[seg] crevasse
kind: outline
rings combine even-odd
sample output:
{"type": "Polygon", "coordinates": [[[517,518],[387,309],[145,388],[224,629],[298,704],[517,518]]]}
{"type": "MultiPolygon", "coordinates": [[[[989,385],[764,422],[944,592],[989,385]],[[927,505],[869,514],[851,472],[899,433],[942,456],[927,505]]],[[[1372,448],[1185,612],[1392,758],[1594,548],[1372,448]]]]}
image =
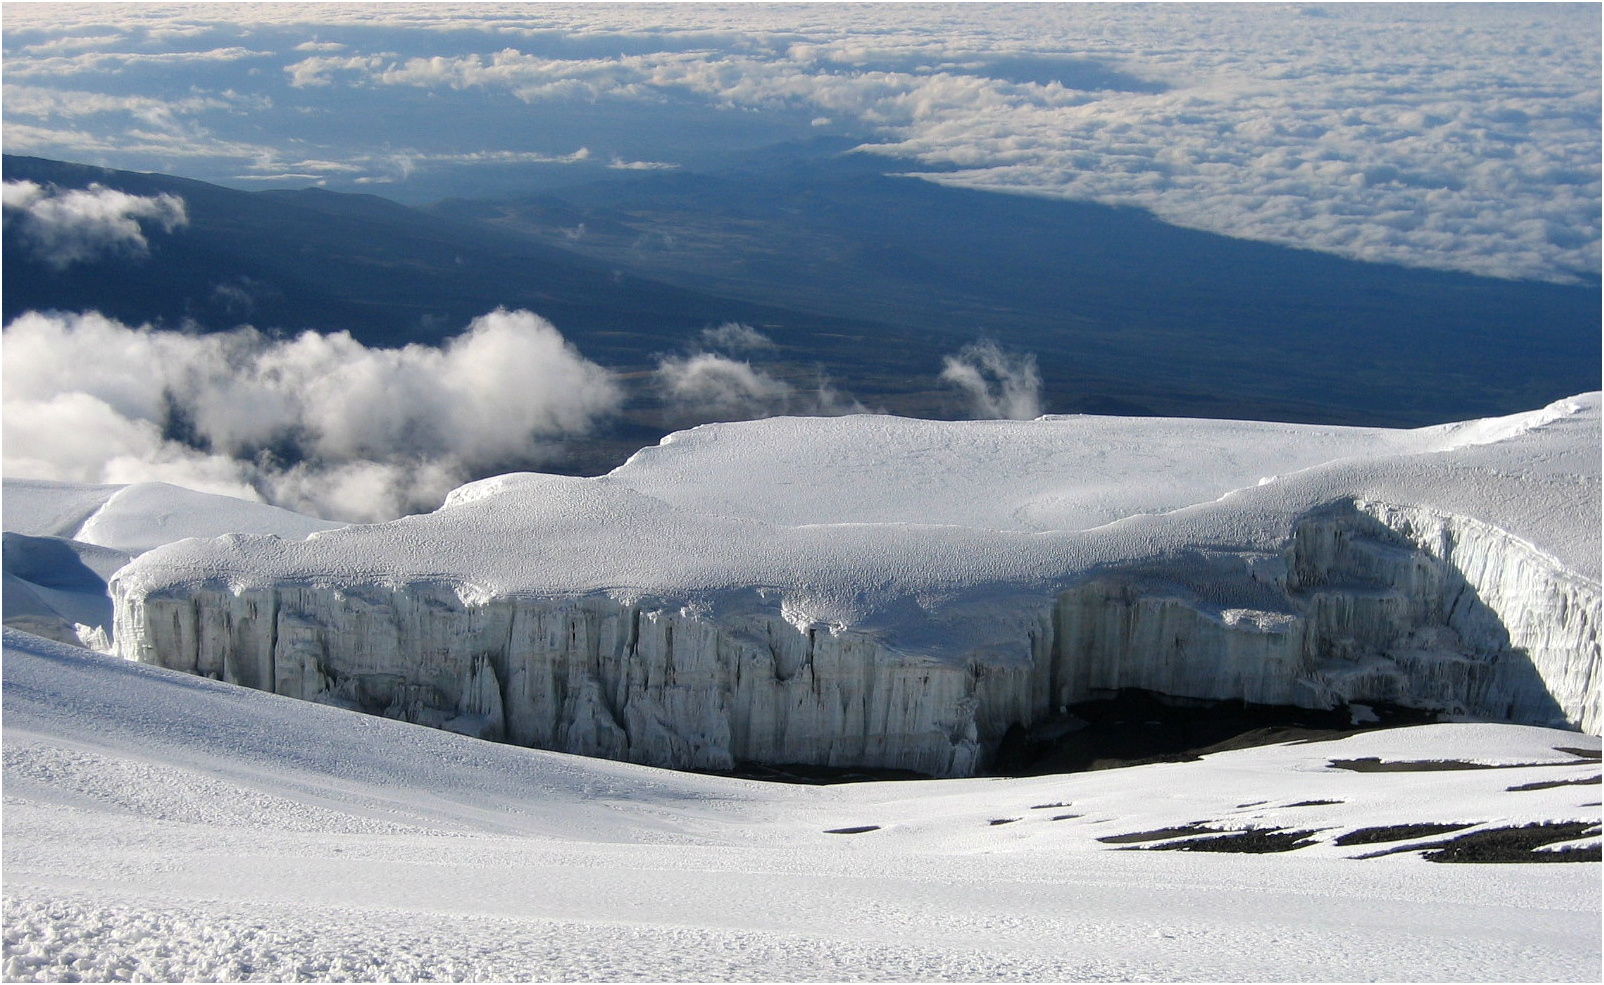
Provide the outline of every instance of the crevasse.
{"type": "Polygon", "coordinates": [[[1488,719],[1599,730],[1599,586],[1506,532],[1472,519],[1388,504],[1342,500],[1300,517],[1280,555],[1217,549],[1175,566],[1160,558],[1087,572],[1034,602],[1017,602],[1016,638],[999,639],[954,661],[900,651],[878,634],[790,622],[778,610],[711,619],[672,600],[623,601],[607,596],[466,598],[439,583],[329,587],[294,584],[129,591],[113,579],[117,646],[128,657],[265,690],[527,746],[678,768],[727,768],[739,761],[900,768],[946,777],[974,774],[1011,724],[1029,724],[1061,706],[1119,688],[1142,688],[1176,696],[1327,708],[1354,701],[1383,701],[1488,719]]]}

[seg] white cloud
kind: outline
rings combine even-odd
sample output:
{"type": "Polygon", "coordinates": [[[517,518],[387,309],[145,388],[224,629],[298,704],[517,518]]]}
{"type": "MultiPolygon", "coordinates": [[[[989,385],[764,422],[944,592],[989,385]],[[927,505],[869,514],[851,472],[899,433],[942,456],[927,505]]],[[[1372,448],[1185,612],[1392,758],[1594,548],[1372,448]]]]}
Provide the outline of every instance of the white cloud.
{"type": "Polygon", "coordinates": [[[791,385],[752,367],[748,362],[712,353],[700,353],[686,357],[670,356],[662,360],[657,371],[663,390],[669,401],[683,410],[690,410],[703,419],[749,419],[785,413],[795,391],[791,385]]]}
{"type": "Polygon", "coordinates": [[[643,161],[627,161],[615,156],[609,160],[608,168],[614,170],[631,170],[636,171],[659,170],[674,170],[681,166],[671,162],[643,161]]]}
{"type": "MultiPolygon", "coordinates": [[[[661,356],[655,377],[671,421],[678,426],[721,420],[755,419],[782,415],[833,416],[871,412],[859,400],[835,388],[821,369],[812,385],[799,387],[743,360],[713,352],[699,351],[687,356],[661,356]]],[[[772,342],[748,325],[732,322],[704,330],[699,337],[701,344],[730,351],[761,351],[775,348],[772,342]]]]}
{"type": "Polygon", "coordinates": [[[115,113],[126,114],[149,125],[174,128],[180,125],[179,118],[207,111],[260,111],[271,107],[272,100],[262,95],[243,95],[230,91],[220,93],[198,94],[172,99],[159,99],[145,96],[109,94],[85,90],[58,89],[40,86],[6,84],[2,90],[7,114],[19,114],[41,119],[66,118],[115,113]]]}
{"type": "Polygon", "coordinates": [[[128,327],[99,315],[24,315],[5,328],[4,397],[5,475],[91,482],[123,482],[152,477],[211,491],[253,490],[252,497],[340,519],[375,520],[434,506],[448,489],[487,469],[531,464],[549,456],[556,441],[584,434],[619,406],[623,394],[609,372],[583,358],[549,323],[527,311],[498,310],[474,320],[465,332],[439,348],[368,349],[344,333],[272,341],[251,329],[201,336],[128,327]],[[286,448],[297,451],[292,462],[280,458],[286,448]]]}
{"type": "Polygon", "coordinates": [[[966,398],[971,418],[1029,420],[1041,415],[1041,382],[1034,354],[1006,353],[992,341],[984,340],[965,347],[958,354],[945,357],[941,379],[957,387],[966,398]]]}
{"type": "Polygon", "coordinates": [[[271,147],[207,139],[178,134],[166,134],[127,130],[109,133],[101,129],[75,129],[27,124],[6,118],[3,125],[4,144],[8,153],[29,153],[74,159],[96,158],[103,159],[108,155],[161,155],[169,158],[185,160],[208,158],[257,159],[275,154],[271,147]]]}
{"type": "Polygon", "coordinates": [[[151,197],[133,195],[91,183],[87,189],[62,191],[29,181],[6,182],[3,187],[5,221],[36,256],[54,268],[63,269],[75,263],[87,262],[109,254],[145,254],[149,246],[142,223],[147,222],[168,232],[188,223],[184,200],[166,193],[151,197]]]}
{"type": "Polygon", "coordinates": [[[389,55],[328,56],[318,55],[307,58],[285,67],[284,71],[290,75],[290,85],[299,88],[331,85],[336,73],[358,73],[383,66],[389,55]]]}
{"type": "Polygon", "coordinates": [[[273,52],[253,50],[238,45],[198,51],[141,52],[85,52],[80,54],[7,60],[7,74],[14,78],[56,79],[70,75],[90,73],[121,73],[131,67],[184,64],[234,62],[246,59],[273,57],[273,52]]]}
{"type": "Polygon", "coordinates": [[[726,322],[716,326],[703,329],[698,338],[701,344],[710,348],[735,351],[772,349],[776,347],[769,338],[749,325],[738,322],[726,322]]]}
{"type": "MultiPolygon", "coordinates": [[[[977,188],[1141,206],[1176,224],[1373,260],[1558,280],[1599,269],[1599,213],[1597,24],[1521,13],[1349,8],[1318,21],[1281,9],[1115,7],[1012,11],[986,25],[954,15],[950,32],[928,33],[917,15],[884,16],[871,36],[862,18],[829,11],[821,44],[792,44],[784,58],[705,50],[586,60],[549,59],[507,48],[493,55],[411,60],[373,76],[388,85],[503,88],[526,100],[568,95],[651,98],[653,92],[686,90],[733,109],[803,108],[879,130],[869,149],[944,167],[930,179],[977,188]],[[1087,83],[1093,88],[991,77],[987,70],[999,58],[1035,50],[1100,59],[1113,75],[1162,83],[1121,87],[1118,80],[1087,83]],[[1569,43],[1579,27],[1594,44],[1569,43]]],[[[763,27],[778,32],[784,14],[764,10],[763,27]]]]}

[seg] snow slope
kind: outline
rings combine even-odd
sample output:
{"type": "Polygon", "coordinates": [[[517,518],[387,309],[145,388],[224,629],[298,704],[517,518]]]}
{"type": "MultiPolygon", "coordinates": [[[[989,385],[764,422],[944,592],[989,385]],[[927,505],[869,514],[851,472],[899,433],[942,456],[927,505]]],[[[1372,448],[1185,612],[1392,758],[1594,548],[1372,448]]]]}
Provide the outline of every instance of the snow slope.
{"type": "Polygon", "coordinates": [[[188,537],[212,537],[235,531],[295,538],[342,525],[263,504],[198,492],[158,481],[126,485],[89,485],[41,480],[5,479],[3,486],[4,541],[4,625],[62,641],[108,648],[113,616],[105,581],[133,556],[157,546],[188,537]]]}
{"type": "Polygon", "coordinates": [[[1456,822],[1482,828],[1537,821],[1590,821],[1597,846],[1598,772],[1596,738],[1521,726],[1445,725],[1218,754],[1198,761],[1055,777],[797,787],[692,775],[511,747],[297,701],[106,657],[6,630],[4,642],[4,972],[7,979],[253,980],[1580,980],[1600,978],[1600,887],[1596,864],[1439,865],[1407,852],[1360,860],[1354,856],[1417,842],[1335,846],[1337,836],[1374,825],[1456,822]],[[1139,851],[1097,840],[1202,821],[1223,829],[1275,826],[1314,831],[1312,846],[1264,855],[1139,851]],[[1500,768],[1360,773],[1331,763],[1368,757],[1390,761],[1453,758],[1500,768]]]}
{"type": "Polygon", "coordinates": [[[4,486],[4,530],[30,536],[63,538],[133,554],[189,537],[214,537],[228,533],[271,535],[293,539],[344,525],[260,503],[200,492],[162,482],[145,482],[126,485],[86,485],[43,480],[5,479],[4,486]]]}
{"type": "Polygon", "coordinates": [[[723,767],[740,759],[904,767],[944,776],[974,773],[1006,729],[1105,690],[1138,687],[1187,697],[1329,707],[1349,701],[1389,701],[1494,719],[1599,730],[1600,396],[1596,392],[1509,417],[1404,431],[1217,421],[1058,416],[1027,422],[934,422],[867,416],[715,424],[672,435],[601,479],[521,473],[466,485],[433,514],[315,534],[301,542],[246,536],[176,543],[143,555],[112,582],[122,654],[281,693],[524,744],[661,765],[723,767]]]}

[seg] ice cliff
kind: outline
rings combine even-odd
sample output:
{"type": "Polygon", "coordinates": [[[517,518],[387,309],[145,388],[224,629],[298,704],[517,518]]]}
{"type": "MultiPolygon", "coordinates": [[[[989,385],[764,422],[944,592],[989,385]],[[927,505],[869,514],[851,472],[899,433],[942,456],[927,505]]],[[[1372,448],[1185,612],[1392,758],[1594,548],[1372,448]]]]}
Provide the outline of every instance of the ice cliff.
{"type": "Polygon", "coordinates": [[[117,645],[125,656],[284,694],[525,745],[676,767],[727,767],[738,761],[898,767],[950,777],[979,770],[1005,731],[1105,690],[1135,686],[1178,696],[1320,707],[1379,700],[1483,718],[1599,730],[1599,397],[1594,393],[1511,418],[1405,431],[1223,422],[1073,417],[1021,422],[927,422],[886,418],[790,419],[711,426],[674,435],[599,480],[519,474],[467,485],[431,516],[315,534],[303,542],[245,535],[175,544],[144,554],[112,579],[117,645]]]}

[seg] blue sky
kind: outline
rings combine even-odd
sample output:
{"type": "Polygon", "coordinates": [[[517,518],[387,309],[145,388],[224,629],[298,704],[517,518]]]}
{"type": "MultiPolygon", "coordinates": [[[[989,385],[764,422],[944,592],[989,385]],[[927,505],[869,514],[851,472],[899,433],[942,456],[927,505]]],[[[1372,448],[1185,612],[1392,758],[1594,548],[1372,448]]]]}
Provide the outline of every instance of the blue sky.
{"type": "Polygon", "coordinates": [[[973,187],[1140,206],[1176,224],[1367,259],[1553,281],[1596,276],[1599,268],[1600,21],[1596,4],[1324,5],[595,5],[399,4],[73,5],[10,3],[4,7],[4,138],[7,151],[190,176],[249,188],[306,186],[369,190],[407,201],[571,183],[617,169],[714,167],[741,150],[817,135],[844,137],[887,159],[887,168],[973,187]]]}

